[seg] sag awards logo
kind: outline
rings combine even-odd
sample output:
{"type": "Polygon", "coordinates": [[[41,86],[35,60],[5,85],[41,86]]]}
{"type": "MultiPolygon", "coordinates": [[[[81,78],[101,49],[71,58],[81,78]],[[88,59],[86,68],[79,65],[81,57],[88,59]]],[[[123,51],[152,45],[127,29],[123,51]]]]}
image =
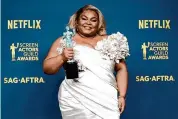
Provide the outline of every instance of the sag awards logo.
{"type": "Polygon", "coordinates": [[[168,54],[168,42],[149,42],[145,43],[145,41],[141,46],[141,47],[143,54],[143,60],[167,60],[169,59],[168,54]]]}
{"type": "Polygon", "coordinates": [[[11,57],[12,61],[37,61],[39,60],[38,55],[38,50],[39,52],[38,47],[38,43],[16,43],[16,46],[15,43],[12,43],[11,47],[10,45],[11,57]]]}

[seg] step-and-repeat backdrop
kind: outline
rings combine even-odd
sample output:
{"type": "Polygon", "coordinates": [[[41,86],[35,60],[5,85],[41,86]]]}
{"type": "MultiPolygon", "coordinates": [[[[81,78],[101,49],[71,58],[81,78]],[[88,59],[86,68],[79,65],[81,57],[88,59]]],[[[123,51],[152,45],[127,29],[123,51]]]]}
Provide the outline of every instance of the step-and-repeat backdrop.
{"type": "Polygon", "coordinates": [[[64,78],[64,70],[62,69],[54,75],[45,75],[42,68],[43,61],[47,54],[51,45],[57,38],[61,36],[70,17],[73,13],[81,7],[87,4],[91,4],[99,8],[104,15],[106,21],[108,34],[115,33],[118,31],[124,34],[128,39],[130,50],[130,56],[127,60],[127,64],[129,75],[129,82],[126,103],[126,107],[124,112],[121,116],[122,119],[178,119],[178,87],[177,83],[178,79],[178,52],[177,48],[178,44],[178,18],[177,13],[178,9],[176,0],[138,0],[132,1],[114,0],[106,1],[102,0],[98,1],[94,0],[76,0],[72,1],[66,0],[62,1],[58,0],[1,0],[1,7],[2,12],[1,21],[2,30],[1,53],[1,62],[2,69],[1,86],[2,86],[1,99],[2,119],[61,119],[61,115],[57,97],[58,91],[60,84],[64,78]]]}

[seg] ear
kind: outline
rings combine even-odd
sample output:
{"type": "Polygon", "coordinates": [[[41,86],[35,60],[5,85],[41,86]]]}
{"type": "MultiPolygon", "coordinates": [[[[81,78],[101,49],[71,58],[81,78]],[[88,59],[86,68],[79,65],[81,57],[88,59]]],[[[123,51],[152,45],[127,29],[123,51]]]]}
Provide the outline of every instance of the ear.
{"type": "Polygon", "coordinates": [[[76,19],[75,21],[75,27],[79,26],[78,25],[78,21],[76,19]]]}

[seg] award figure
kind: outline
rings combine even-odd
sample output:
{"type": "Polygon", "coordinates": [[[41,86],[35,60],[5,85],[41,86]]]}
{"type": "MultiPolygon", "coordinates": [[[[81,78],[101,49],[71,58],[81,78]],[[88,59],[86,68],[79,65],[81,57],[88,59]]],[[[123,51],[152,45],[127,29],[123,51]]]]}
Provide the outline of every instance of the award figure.
{"type": "MultiPolygon", "coordinates": [[[[78,78],[78,67],[77,62],[73,59],[68,60],[65,64],[65,70],[67,79],[73,79],[78,78]]],[[[73,48],[73,45],[72,38],[75,34],[75,29],[72,29],[72,32],[71,30],[68,25],[66,28],[66,32],[64,33],[63,34],[64,37],[63,37],[66,43],[66,48],[73,48]]]]}

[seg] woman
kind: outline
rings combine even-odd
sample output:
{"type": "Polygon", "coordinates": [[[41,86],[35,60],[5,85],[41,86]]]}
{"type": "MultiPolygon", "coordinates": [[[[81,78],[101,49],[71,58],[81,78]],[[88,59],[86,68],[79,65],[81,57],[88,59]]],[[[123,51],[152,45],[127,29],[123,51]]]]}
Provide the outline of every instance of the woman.
{"type": "Polygon", "coordinates": [[[100,10],[95,7],[91,5],[86,5],[78,10],[70,19],[69,24],[70,28],[75,28],[76,32],[75,36],[72,38],[74,47],[72,48],[67,48],[65,43],[65,39],[62,37],[56,40],[53,44],[44,62],[44,72],[48,74],[53,74],[57,72],[63,65],[67,60],[72,58],[78,62],[79,74],[79,78],[77,78],[77,81],[70,79],[65,79],[61,84],[58,97],[59,101],[60,111],[61,109],[63,119],[120,119],[120,114],[124,111],[125,103],[125,94],[126,96],[128,78],[127,69],[124,60],[129,54],[129,50],[127,41],[126,37],[119,33],[114,34],[106,36],[105,23],[104,18],[100,10]],[[114,69],[117,73],[116,77],[113,75],[114,69]],[[119,96],[117,95],[119,90],[119,96]]]}

